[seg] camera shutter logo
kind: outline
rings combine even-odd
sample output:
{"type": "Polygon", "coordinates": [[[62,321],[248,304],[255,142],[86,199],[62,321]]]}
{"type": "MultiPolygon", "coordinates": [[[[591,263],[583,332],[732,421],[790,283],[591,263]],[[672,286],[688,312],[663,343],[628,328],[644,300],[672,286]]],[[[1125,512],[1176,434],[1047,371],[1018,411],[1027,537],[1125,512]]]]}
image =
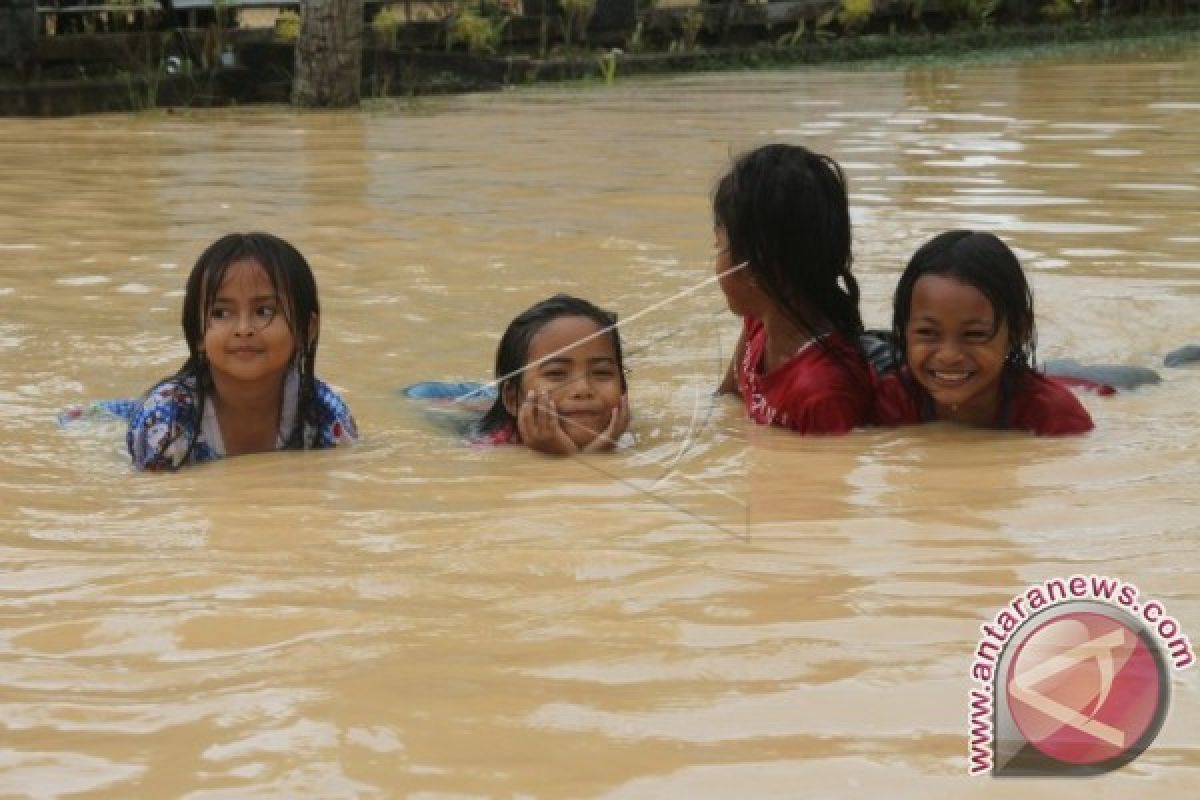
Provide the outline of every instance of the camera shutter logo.
{"type": "Polygon", "coordinates": [[[1056,606],[1028,620],[1008,642],[995,675],[995,775],[1087,775],[1112,771],[1139,756],[1153,741],[1163,723],[1169,701],[1169,671],[1159,648],[1136,619],[1116,607],[1093,602],[1075,602],[1056,606]]]}

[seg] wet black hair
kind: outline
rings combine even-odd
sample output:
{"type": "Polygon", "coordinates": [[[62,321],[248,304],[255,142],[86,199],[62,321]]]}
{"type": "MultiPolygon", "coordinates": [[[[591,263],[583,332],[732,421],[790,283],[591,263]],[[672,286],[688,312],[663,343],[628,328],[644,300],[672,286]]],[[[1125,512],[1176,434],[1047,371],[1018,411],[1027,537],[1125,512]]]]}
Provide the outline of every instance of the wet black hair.
{"type": "Polygon", "coordinates": [[[988,300],[993,310],[993,335],[1003,321],[1008,325],[1009,345],[1005,368],[1021,374],[1031,371],[1036,364],[1036,333],[1032,292],[1020,263],[1013,251],[994,234],[960,229],[939,234],[921,246],[911,258],[897,285],[894,297],[892,333],[903,360],[906,355],[906,331],[911,311],[912,297],[917,281],[926,274],[950,277],[981,292],[988,300]]]}
{"type": "Polygon", "coordinates": [[[593,321],[611,337],[623,394],[628,392],[621,343],[616,314],[602,309],[583,299],[560,293],[533,305],[513,319],[499,341],[495,358],[496,400],[478,424],[479,434],[490,433],[507,425],[515,425],[516,419],[504,403],[506,390],[515,390],[519,395],[524,370],[528,365],[529,348],[534,336],[551,321],[564,317],[583,317],[593,321]]]}
{"type": "MultiPolygon", "coordinates": [[[[185,460],[190,459],[214,383],[203,345],[208,322],[215,299],[230,266],[242,260],[253,260],[263,267],[279,300],[284,320],[292,333],[296,349],[294,363],[300,373],[295,422],[292,430],[285,433],[285,449],[300,449],[315,446],[317,442],[315,364],[319,335],[312,322],[320,312],[316,282],[309,264],[300,252],[285,240],[268,233],[228,233],[209,246],[198,258],[187,280],[182,313],[182,326],[189,353],[184,365],[166,380],[178,382],[190,378],[195,386],[194,406],[196,417],[185,460]],[[306,426],[312,431],[312,441],[303,440],[306,426]]],[[[159,448],[163,452],[172,442],[167,436],[159,448]]]]}
{"type": "Polygon", "coordinates": [[[741,155],[717,185],[713,197],[714,222],[726,232],[734,264],[748,262],[746,268],[766,294],[791,321],[814,335],[833,329],[856,347],[864,326],[859,309],[860,291],[852,272],[851,226],[845,177],[835,160],[797,145],[770,144],[741,155]]]}

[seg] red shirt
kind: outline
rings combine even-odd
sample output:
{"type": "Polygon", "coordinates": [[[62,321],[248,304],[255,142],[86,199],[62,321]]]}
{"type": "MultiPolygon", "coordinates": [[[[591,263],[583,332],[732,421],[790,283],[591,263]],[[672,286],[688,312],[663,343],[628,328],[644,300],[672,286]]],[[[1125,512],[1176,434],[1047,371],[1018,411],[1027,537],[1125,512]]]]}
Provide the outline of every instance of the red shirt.
{"type": "Polygon", "coordinates": [[[749,415],[756,423],[777,425],[804,434],[844,433],[867,422],[871,411],[871,384],[869,370],[861,353],[836,332],[806,345],[784,363],[768,373],[761,372],[766,342],[766,328],[760,320],[746,317],[744,321],[744,352],[737,369],[737,385],[749,415]]]}
{"type": "MultiPolygon", "coordinates": [[[[1032,371],[1018,378],[1016,387],[1010,391],[1006,402],[1002,402],[995,428],[1032,432],[1036,435],[1064,435],[1085,433],[1093,429],[1093,422],[1089,414],[1068,386],[1079,386],[1096,390],[1100,394],[1111,394],[1114,390],[1110,387],[1076,379],[1064,380],[1032,371]]],[[[878,424],[886,426],[908,425],[934,421],[936,417],[928,394],[911,378],[908,367],[877,377],[875,388],[875,414],[878,424]]]]}
{"type": "Polygon", "coordinates": [[[522,444],[521,438],[514,422],[508,421],[501,426],[487,433],[472,438],[471,443],[478,446],[495,446],[511,444],[522,444]]]}

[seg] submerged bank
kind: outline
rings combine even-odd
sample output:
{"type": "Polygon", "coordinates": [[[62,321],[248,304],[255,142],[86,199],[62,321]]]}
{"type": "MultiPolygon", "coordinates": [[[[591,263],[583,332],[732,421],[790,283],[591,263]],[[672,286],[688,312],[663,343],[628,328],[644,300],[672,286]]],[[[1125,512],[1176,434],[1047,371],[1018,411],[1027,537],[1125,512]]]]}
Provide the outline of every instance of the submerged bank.
{"type": "MultiPolygon", "coordinates": [[[[437,50],[365,47],[363,57],[363,99],[493,90],[510,86],[569,80],[612,82],[629,75],[778,67],[797,65],[867,65],[886,68],[930,62],[952,64],[1082,55],[1090,58],[1176,52],[1200,44],[1200,14],[1193,15],[965,29],[934,33],[898,33],[767,41],[751,45],[679,48],[666,52],[627,53],[616,47],[597,52],[578,51],[541,58],[525,55],[489,56],[437,50]]],[[[0,79],[0,116],[59,116],[85,113],[135,111],[163,107],[195,107],[288,102],[294,57],[293,44],[272,41],[268,31],[247,31],[237,39],[237,62],[211,70],[172,69],[166,52],[160,51],[134,66],[91,77],[49,77],[25,83],[0,79]]]]}

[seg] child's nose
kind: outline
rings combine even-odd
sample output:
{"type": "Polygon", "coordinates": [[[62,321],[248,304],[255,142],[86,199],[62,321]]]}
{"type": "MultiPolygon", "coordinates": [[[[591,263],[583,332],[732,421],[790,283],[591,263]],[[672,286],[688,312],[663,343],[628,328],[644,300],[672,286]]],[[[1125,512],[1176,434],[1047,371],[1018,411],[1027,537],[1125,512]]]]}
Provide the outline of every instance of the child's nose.
{"type": "Polygon", "coordinates": [[[591,397],[594,391],[591,380],[588,376],[584,375],[574,380],[571,385],[571,396],[578,398],[584,398],[591,397]]]}
{"type": "Polygon", "coordinates": [[[239,335],[248,335],[256,332],[253,310],[248,312],[237,314],[235,320],[235,333],[239,335]]]}
{"type": "Polygon", "coordinates": [[[956,364],[962,360],[964,354],[962,349],[957,343],[951,342],[944,342],[938,350],[937,354],[938,362],[947,366],[956,364]]]}

